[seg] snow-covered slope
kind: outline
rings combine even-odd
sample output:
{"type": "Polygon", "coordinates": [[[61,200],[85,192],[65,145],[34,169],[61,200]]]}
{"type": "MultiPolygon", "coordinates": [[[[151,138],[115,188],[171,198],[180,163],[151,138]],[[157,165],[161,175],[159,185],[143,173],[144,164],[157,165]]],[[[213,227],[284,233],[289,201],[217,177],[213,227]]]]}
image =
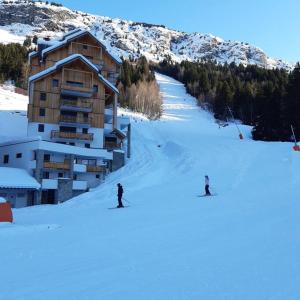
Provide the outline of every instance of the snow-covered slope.
{"type": "Polygon", "coordinates": [[[10,84],[5,85],[0,85],[0,143],[17,138],[27,136],[27,116],[26,114],[28,102],[28,97],[18,94],[14,92],[15,87],[10,84]]]}
{"type": "Polygon", "coordinates": [[[290,69],[293,65],[282,61],[269,58],[261,49],[243,42],[231,41],[225,41],[210,34],[194,33],[190,34],[169,29],[163,26],[140,23],[118,19],[113,19],[70,10],[64,7],[58,7],[37,2],[36,3],[23,0],[0,1],[0,42],[6,43],[11,42],[22,42],[26,36],[51,37],[59,35],[64,31],[80,27],[89,29],[99,37],[113,54],[126,57],[130,56],[137,57],[144,54],[149,60],[156,61],[161,61],[168,55],[175,61],[190,60],[196,61],[202,59],[216,60],[219,63],[231,63],[254,64],[268,68],[283,68],[290,69]]]}
{"type": "Polygon", "coordinates": [[[102,186],[61,205],[33,207],[14,210],[15,224],[0,226],[1,287],[0,300],[23,299],[37,300],[58,299],[120,300],[128,299],[183,300],[250,299],[295,300],[300,298],[300,264],[299,181],[300,155],[292,150],[291,143],[273,143],[255,142],[249,139],[250,127],[241,126],[246,139],[238,140],[236,129],[233,125],[219,129],[210,115],[197,107],[195,99],[187,95],[182,84],[165,76],[157,75],[164,99],[164,113],[161,121],[149,121],[139,115],[128,113],[132,116],[133,138],[132,157],[124,168],[110,175],[102,186]],[[125,190],[125,204],[130,204],[129,208],[112,210],[106,209],[116,205],[116,183],[121,181],[125,190]],[[210,175],[212,190],[217,196],[209,198],[196,197],[203,194],[204,174],[210,175]]]}

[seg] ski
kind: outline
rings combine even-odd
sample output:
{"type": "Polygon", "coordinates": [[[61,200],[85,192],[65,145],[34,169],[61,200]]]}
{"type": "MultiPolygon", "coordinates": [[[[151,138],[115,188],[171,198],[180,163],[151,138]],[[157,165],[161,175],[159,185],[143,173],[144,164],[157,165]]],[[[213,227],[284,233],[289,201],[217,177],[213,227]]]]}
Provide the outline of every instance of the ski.
{"type": "Polygon", "coordinates": [[[120,207],[116,206],[118,207],[111,207],[107,209],[118,209],[130,207],[127,205],[126,206],[120,207]]]}
{"type": "Polygon", "coordinates": [[[197,197],[208,197],[217,196],[217,194],[213,194],[209,195],[204,194],[202,195],[197,195],[197,197]]]}

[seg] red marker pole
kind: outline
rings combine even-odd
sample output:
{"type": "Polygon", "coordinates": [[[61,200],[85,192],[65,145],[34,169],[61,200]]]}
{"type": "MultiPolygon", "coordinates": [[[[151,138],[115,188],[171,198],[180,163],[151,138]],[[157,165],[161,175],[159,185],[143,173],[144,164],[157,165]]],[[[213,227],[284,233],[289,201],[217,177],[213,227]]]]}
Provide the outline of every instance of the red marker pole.
{"type": "Polygon", "coordinates": [[[293,126],[291,124],[291,129],[295,145],[293,147],[294,151],[300,151],[300,147],[297,143],[297,140],[295,135],[293,126]]]}

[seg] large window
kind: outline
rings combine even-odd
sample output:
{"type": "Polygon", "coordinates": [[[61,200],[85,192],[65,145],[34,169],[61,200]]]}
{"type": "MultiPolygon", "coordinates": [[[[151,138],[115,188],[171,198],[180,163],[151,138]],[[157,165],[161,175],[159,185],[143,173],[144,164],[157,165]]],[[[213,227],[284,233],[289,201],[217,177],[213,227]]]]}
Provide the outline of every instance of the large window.
{"type": "Polygon", "coordinates": [[[38,132],[44,132],[44,124],[39,124],[38,127],[38,132]]]}
{"type": "Polygon", "coordinates": [[[5,155],[4,155],[3,159],[3,163],[6,164],[10,163],[9,162],[9,155],[7,154],[5,155]]]}
{"type": "Polygon", "coordinates": [[[59,85],[59,80],[57,79],[52,79],[52,87],[58,87],[59,85]]]}
{"type": "Polygon", "coordinates": [[[69,81],[65,82],[68,84],[66,85],[77,87],[83,87],[83,83],[81,82],[69,81]]]}
{"type": "Polygon", "coordinates": [[[93,85],[93,91],[94,93],[98,93],[98,85],[93,85]]]}
{"type": "Polygon", "coordinates": [[[16,156],[16,158],[22,158],[22,153],[17,153],[16,156]]]}
{"type": "Polygon", "coordinates": [[[40,108],[39,113],[40,116],[45,116],[45,109],[44,108],[40,108]]]}
{"type": "Polygon", "coordinates": [[[47,96],[45,92],[41,92],[40,95],[40,100],[42,101],[46,101],[47,96]]]}

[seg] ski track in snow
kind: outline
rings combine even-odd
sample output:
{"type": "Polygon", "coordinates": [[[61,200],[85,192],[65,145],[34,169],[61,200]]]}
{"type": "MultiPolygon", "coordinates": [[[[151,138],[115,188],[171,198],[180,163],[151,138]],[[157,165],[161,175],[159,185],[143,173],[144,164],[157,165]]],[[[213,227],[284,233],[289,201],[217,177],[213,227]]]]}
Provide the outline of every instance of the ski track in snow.
{"type": "MultiPolygon", "coordinates": [[[[219,129],[211,115],[198,107],[194,98],[186,94],[184,87],[181,83],[162,75],[156,74],[164,99],[164,113],[160,121],[149,121],[137,114],[124,112],[132,116],[132,157],[122,169],[109,175],[100,187],[60,205],[32,207],[14,210],[15,224],[0,226],[0,253],[1,265],[0,282],[4,283],[0,291],[0,300],[19,299],[99,299],[103,300],[146,299],[164,300],[169,299],[221,299],[300,299],[300,269],[299,174],[300,160],[299,153],[292,152],[290,143],[271,143],[255,142],[247,138],[240,141],[234,125],[219,129]],[[119,181],[125,188],[124,202],[131,206],[125,209],[107,210],[116,204],[116,185],[119,181]],[[197,197],[203,190],[205,173],[210,176],[213,193],[218,193],[216,197],[197,197]]],[[[241,126],[244,136],[250,136],[251,127],[241,126]]]]}

